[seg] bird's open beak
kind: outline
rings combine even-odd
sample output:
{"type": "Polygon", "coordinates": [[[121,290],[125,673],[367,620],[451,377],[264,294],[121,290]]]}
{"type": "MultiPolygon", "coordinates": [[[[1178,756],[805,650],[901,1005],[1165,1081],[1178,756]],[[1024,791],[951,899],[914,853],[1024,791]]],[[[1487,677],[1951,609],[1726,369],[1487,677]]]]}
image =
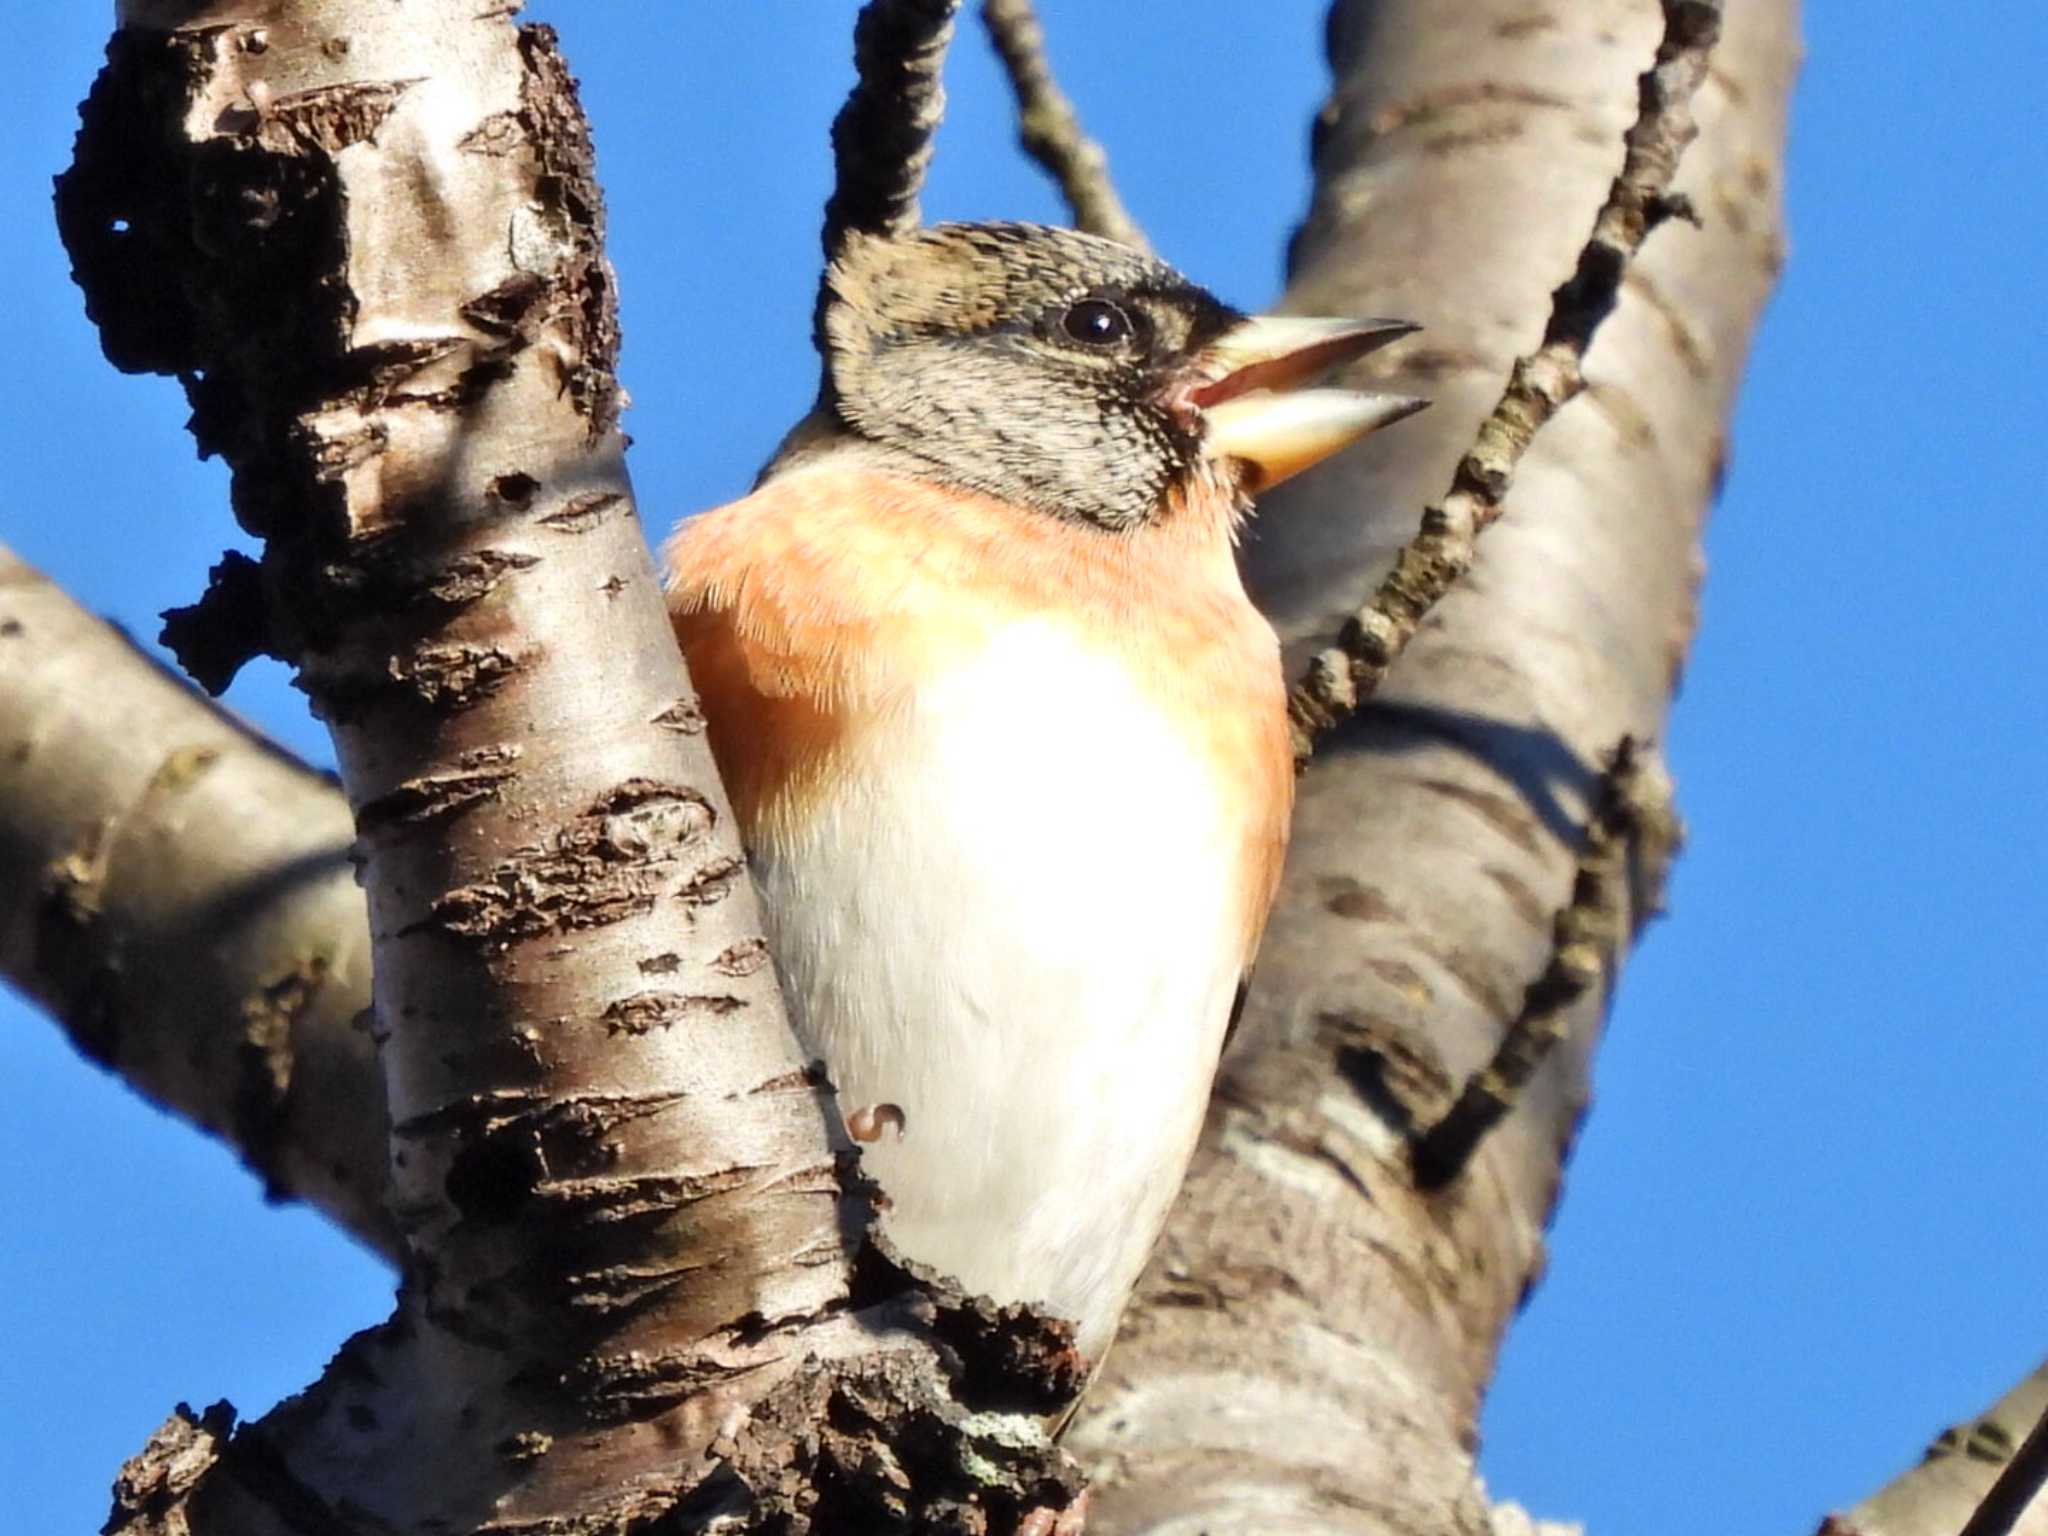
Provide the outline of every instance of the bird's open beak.
{"type": "Polygon", "coordinates": [[[1247,490],[1264,490],[1370,433],[1417,412],[1429,403],[1426,399],[1339,388],[1300,388],[1304,382],[1419,329],[1406,321],[1257,316],[1239,323],[1202,350],[1197,362],[1201,378],[1182,397],[1199,413],[1203,426],[1203,454],[1212,459],[1236,459],[1249,468],[1247,490]]]}

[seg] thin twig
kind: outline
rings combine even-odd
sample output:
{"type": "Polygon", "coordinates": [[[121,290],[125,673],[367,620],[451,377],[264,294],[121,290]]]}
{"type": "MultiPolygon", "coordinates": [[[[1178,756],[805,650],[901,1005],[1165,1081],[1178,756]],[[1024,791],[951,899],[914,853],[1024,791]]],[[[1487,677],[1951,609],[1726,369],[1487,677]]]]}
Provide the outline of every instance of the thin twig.
{"type": "Polygon", "coordinates": [[[1120,199],[1111,176],[1105,151],[1083,131],[1075,108],[1053,76],[1045,48],[1045,35],[1030,0],[984,0],[981,17],[1001,58],[1017,100],[1020,146],[1057,182],[1077,228],[1141,250],[1151,249],[1143,232],[1120,199]]]}
{"type": "Polygon", "coordinates": [[[1667,778],[1654,757],[1631,738],[1624,738],[1614,751],[1592,810],[1570,900],[1555,919],[1553,949],[1546,969],[1526,990],[1523,1005],[1488,1065],[1468,1080],[1457,1100],[1441,1118],[1415,1138],[1410,1152],[1418,1185],[1438,1189],[1459,1175],[1486,1134],[1511,1111],[1523,1088],[1566,1033],[1573,1009],[1608,973],[1623,941],[1660,907],[1663,875],[1679,837],[1667,778]]]}
{"type": "Polygon", "coordinates": [[[2007,1536],[2048,1482],[2048,1412],[2044,1412],[1992,1485],[1958,1536],[2007,1536]]]}
{"type": "Polygon", "coordinates": [[[1693,217],[1689,203],[1669,191],[1680,156],[1698,131],[1690,104],[1720,30],[1719,0],[1663,0],[1666,29],[1653,66],[1639,78],[1639,115],[1625,138],[1626,156],[1571,277],[1554,292],[1546,332],[1538,350],[1517,360],[1503,395],[1458,466],[1443,504],[1426,508],[1420,528],[1369,602],[1346,623],[1336,646],[1317,654],[1289,699],[1297,764],[1305,763],[1318,743],[1374,692],[1431,609],[1473,564],[1478,536],[1498,518],[1516,468],[1537,431],[1585,386],[1582,362],[1592,337],[1616,303],[1625,268],[1651,229],[1670,217],[1693,217]]]}
{"type": "Polygon", "coordinates": [[[833,259],[849,230],[900,236],[919,223],[918,199],[932,152],[933,135],[945,109],[940,75],[959,0],[868,0],[855,26],[856,83],[832,126],[836,186],[826,206],[823,239],[827,261],[833,259]]]}

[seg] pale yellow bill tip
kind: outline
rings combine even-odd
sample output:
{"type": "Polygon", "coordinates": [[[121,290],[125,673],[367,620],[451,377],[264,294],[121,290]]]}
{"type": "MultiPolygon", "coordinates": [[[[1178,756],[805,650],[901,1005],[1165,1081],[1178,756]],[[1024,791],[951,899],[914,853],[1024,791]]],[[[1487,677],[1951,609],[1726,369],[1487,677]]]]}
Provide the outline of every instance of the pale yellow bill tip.
{"type": "Polygon", "coordinates": [[[1336,388],[1276,391],[1258,390],[1226,399],[1203,409],[1206,426],[1203,453],[1211,459],[1236,458],[1255,470],[1255,489],[1264,489],[1293,476],[1370,433],[1416,413],[1429,403],[1426,399],[1336,388]]]}

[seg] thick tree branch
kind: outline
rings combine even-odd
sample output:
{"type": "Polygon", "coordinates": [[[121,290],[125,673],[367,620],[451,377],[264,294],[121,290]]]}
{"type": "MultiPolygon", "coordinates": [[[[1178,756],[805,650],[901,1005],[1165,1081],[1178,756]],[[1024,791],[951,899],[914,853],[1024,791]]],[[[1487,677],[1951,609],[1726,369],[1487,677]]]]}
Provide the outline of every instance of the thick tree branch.
{"type": "Polygon", "coordinates": [[[1075,227],[1145,251],[1150,243],[1117,194],[1103,147],[1084,132],[1075,108],[1055,79],[1046,51],[1044,31],[1031,0],[984,0],[982,15],[1016,97],[1021,147],[1054,179],[1068,205],[1075,227]]]}
{"type": "Polygon", "coordinates": [[[185,8],[132,0],[85,113],[75,162],[59,189],[60,223],[110,359],[185,379],[202,447],[230,462],[237,516],[265,542],[259,582],[270,634],[333,731],[368,899],[380,1061],[390,1113],[391,1214],[405,1241],[407,1283],[392,1322],[352,1342],[318,1384],[228,1440],[232,1412],[176,1416],[125,1476],[112,1529],[141,1532],[626,1529],[848,1530],[894,1516],[937,1529],[1000,1529],[1074,1499],[1075,1478],[1035,1427],[1066,1386],[1060,1341],[914,1277],[862,1237],[867,1203],[824,1088],[788,1032],[742,859],[631,503],[617,427],[616,320],[590,143],[553,35],[453,1],[410,7],[401,27],[373,0],[215,8],[188,27],[185,8]]]}
{"type": "Polygon", "coordinates": [[[1624,141],[1626,154],[1570,278],[1556,289],[1540,347],[1516,361],[1501,400],[1481,424],[1474,446],[1460,459],[1447,496],[1425,510],[1422,525],[1370,600],[1343,626],[1338,646],[1318,653],[1289,699],[1297,760],[1304,763],[1316,744],[1377,688],[1432,608],[1472,566],[1478,538],[1500,516],[1517,466],[1537,432],[1586,387],[1583,361],[1594,334],[1618,302],[1624,274],[1649,231],[1674,215],[1692,216],[1689,202],[1670,193],[1680,158],[1697,131],[1691,104],[1720,33],[1719,0],[1663,0],[1664,30],[1653,65],[1638,79],[1638,114],[1624,141]]]}
{"type": "Polygon", "coordinates": [[[0,549],[0,892],[0,971],[62,1022],[76,1046],[152,1099],[231,1144],[275,1199],[303,1198],[388,1258],[400,1247],[382,1202],[388,1178],[383,1088],[368,1027],[369,939],[348,853],[354,826],[336,788],[212,707],[4,549],[0,549]]]}
{"type": "MultiPolygon", "coordinates": [[[[1657,740],[1691,624],[1698,534],[1749,335],[1780,258],[1777,172],[1795,47],[1789,3],[1731,11],[1679,185],[1700,209],[1705,229],[1669,232],[1628,266],[1618,307],[1585,360],[1590,386],[1535,439],[1472,571],[1431,613],[1371,704],[1328,739],[1303,777],[1288,870],[1195,1166],[1156,1262],[1069,1440],[1094,1469],[1097,1536],[1179,1521],[1213,1532],[1495,1532],[1509,1527],[1478,1490],[1467,1446],[1501,1334],[1542,1264],[1542,1232],[1579,1114],[1607,988],[1597,988],[1571,1013],[1566,1038],[1456,1183],[1433,1195],[1414,1187],[1407,1143],[1492,1056],[1550,953],[1603,754],[1623,735],[1657,740]]],[[[1439,493],[1497,401],[1512,360],[1540,344],[1553,290],[1578,265],[1588,215],[1612,185],[1662,18],[1645,0],[1464,7],[1454,28],[1424,0],[1338,3],[1329,22],[1335,90],[1317,125],[1315,202],[1295,246],[1288,307],[1302,313],[1397,314],[1424,322],[1425,335],[1359,366],[1390,389],[1433,396],[1434,410],[1268,497],[1250,531],[1247,572],[1299,667],[1333,635],[1414,534],[1413,509],[1439,493]]]]}
{"type": "MultiPolygon", "coordinates": [[[[395,1256],[397,1243],[381,1206],[386,1182],[383,1094],[368,1033],[354,1021],[368,1007],[367,936],[345,854],[353,833],[339,792],[164,677],[153,663],[19,564],[9,568],[10,599],[48,609],[25,628],[36,661],[0,678],[0,719],[25,722],[40,748],[5,765],[23,776],[0,811],[12,903],[0,915],[12,939],[0,953],[7,976],[70,1024],[79,1046],[155,1099],[230,1142],[278,1198],[305,1197],[370,1246],[395,1256]],[[243,774],[214,769],[196,777],[208,811],[180,819],[195,835],[159,838],[152,862],[117,861],[116,881],[148,870],[157,882],[147,903],[119,888],[101,889],[93,927],[66,948],[81,976],[133,975],[114,1000],[50,969],[57,952],[32,941],[49,926],[32,897],[91,824],[128,825],[137,788],[118,776],[202,740],[271,771],[268,781],[247,791],[243,774]],[[252,1047],[246,1009],[295,970],[274,935],[292,936],[285,949],[351,956],[296,1002],[295,1024],[252,1047]],[[188,921],[177,892],[231,891],[237,917],[263,939],[245,950],[194,947],[168,926],[188,921]],[[247,1060],[278,1096],[296,1084],[288,1106],[263,1114],[252,1076],[217,1064],[247,1060]],[[36,641],[56,625],[78,654],[74,664],[36,641]],[[53,699],[66,710],[61,748],[43,723],[53,699]],[[109,695],[139,702],[118,712],[80,706],[109,695]],[[209,817],[230,819],[242,836],[208,836],[209,817]],[[276,833],[249,824],[251,807],[274,818],[276,833]],[[95,679],[90,692],[70,691],[77,675],[95,679]],[[276,873],[258,863],[274,845],[276,873]]],[[[910,224],[943,101],[937,78],[956,5],[879,2],[863,11],[856,48],[861,76],[835,127],[841,176],[828,219],[834,231],[910,224]]],[[[273,647],[258,566],[230,554],[198,604],[167,616],[166,637],[204,686],[219,692],[247,657],[273,647]]],[[[82,235],[107,259],[129,263],[94,299],[103,308],[135,301],[162,267],[144,225],[126,249],[101,239],[88,210],[82,235]]],[[[167,366],[153,329],[170,325],[162,304],[146,303],[107,342],[124,366],[167,366]]],[[[502,564],[470,570],[472,586],[504,575],[502,564]]],[[[558,519],[566,529],[597,519],[597,507],[558,519]]],[[[495,775],[470,771],[463,782],[481,788],[495,775]]]]}

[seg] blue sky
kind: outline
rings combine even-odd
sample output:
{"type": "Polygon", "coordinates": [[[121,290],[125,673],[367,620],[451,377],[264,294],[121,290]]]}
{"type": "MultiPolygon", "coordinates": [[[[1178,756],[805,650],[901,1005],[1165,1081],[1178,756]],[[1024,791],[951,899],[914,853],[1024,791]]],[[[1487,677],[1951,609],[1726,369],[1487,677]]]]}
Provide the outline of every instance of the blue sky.
{"type": "MultiPolygon", "coordinates": [[[[1669,742],[1692,835],[1672,904],[1626,975],[1542,1286],[1511,1338],[1485,1424],[1484,1466],[1495,1492],[1605,1533],[1794,1532],[1908,1464],[1940,1426],[1980,1407],[2047,1350],[2040,1296],[2048,1249],[2039,1178],[2048,1083],[2041,808],[2048,771],[2037,489],[2048,477],[2048,392],[2041,379],[2044,141],[2016,109],[2036,99],[2048,24],[2040,8],[1993,3],[1970,9],[1815,6],[1790,160],[1793,259],[1759,341],[1735,429],[1732,477],[1710,527],[1703,624],[1669,742]]],[[[0,994],[0,1158],[13,1173],[0,1245],[0,1481],[22,1531],[97,1529],[112,1474],[177,1400],[230,1399],[252,1416],[313,1377],[345,1334],[386,1314],[385,1274],[303,1211],[270,1211],[233,1161],[77,1059],[38,1015],[0,994]]],[[[624,297],[635,477],[650,526],[738,494],[815,382],[807,336],[829,119],[846,84],[851,0],[762,0],[745,6],[535,5],[560,27],[594,119],[624,297]]],[[[0,373],[0,439],[12,468],[0,535],[97,609],[149,637],[158,609],[191,600],[232,529],[220,467],[195,463],[174,384],[115,376],[101,361],[53,233],[47,197],[102,47],[105,7],[36,6],[15,19],[14,129],[0,143],[0,251],[17,362],[0,373]]],[[[1323,90],[1319,0],[1041,1],[1063,77],[1112,155],[1129,203],[1172,261],[1242,305],[1277,293],[1282,240],[1306,202],[1305,126],[1323,90]]],[[[948,75],[953,105],[926,205],[930,217],[1059,217],[1049,193],[1011,151],[1006,102],[977,29],[966,29],[948,75]]],[[[328,748],[278,668],[257,667],[229,702],[311,758],[328,748]]]]}

